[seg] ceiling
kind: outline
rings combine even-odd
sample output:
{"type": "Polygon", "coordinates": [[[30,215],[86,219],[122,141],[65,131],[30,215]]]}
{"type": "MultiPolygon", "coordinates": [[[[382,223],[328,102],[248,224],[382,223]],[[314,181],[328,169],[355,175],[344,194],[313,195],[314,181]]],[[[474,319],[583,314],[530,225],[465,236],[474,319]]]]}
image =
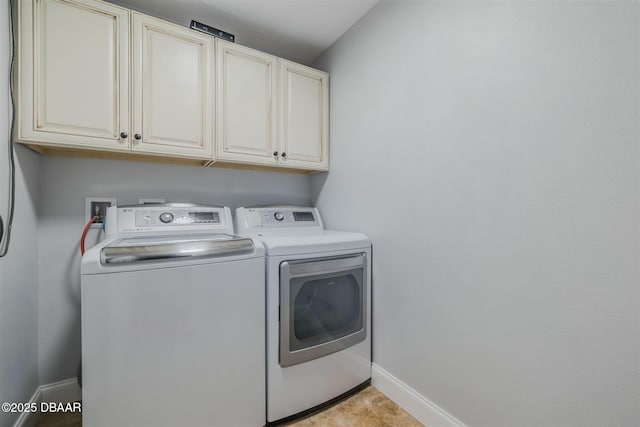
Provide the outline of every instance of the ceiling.
{"type": "Polygon", "coordinates": [[[179,24],[189,26],[192,19],[217,28],[235,35],[237,43],[304,64],[310,64],[376,4],[380,0],[107,0],[113,3],[179,24]]]}

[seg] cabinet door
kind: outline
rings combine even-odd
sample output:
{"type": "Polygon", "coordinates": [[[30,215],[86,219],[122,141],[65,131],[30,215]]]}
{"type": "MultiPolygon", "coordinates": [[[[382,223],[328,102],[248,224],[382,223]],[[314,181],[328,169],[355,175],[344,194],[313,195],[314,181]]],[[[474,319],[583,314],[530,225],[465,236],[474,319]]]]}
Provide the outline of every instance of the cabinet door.
{"type": "Polygon", "coordinates": [[[299,64],[284,60],[280,60],[280,104],[281,152],[280,163],[284,166],[316,170],[328,170],[328,74],[299,64]]]}
{"type": "Polygon", "coordinates": [[[90,0],[25,0],[19,2],[18,18],[19,32],[19,103],[21,110],[19,116],[18,139],[27,142],[33,141],[58,146],[94,148],[115,151],[129,149],[129,139],[126,135],[129,131],[129,81],[129,11],[107,3],[90,0]]]}
{"type": "Polygon", "coordinates": [[[133,12],[132,17],[132,83],[133,105],[132,150],[136,151],[192,158],[211,159],[213,154],[214,90],[214,41],[210,36],[148,16],[133,12]]]}
{"type": "Polygon", "coordinates": [[[276,136],[277,58],[267,54],[235,44],[217,40],[217,123],[216,160],[271,165],[277,164],[277,158],[273,154],[276,149],[276,136]]]}

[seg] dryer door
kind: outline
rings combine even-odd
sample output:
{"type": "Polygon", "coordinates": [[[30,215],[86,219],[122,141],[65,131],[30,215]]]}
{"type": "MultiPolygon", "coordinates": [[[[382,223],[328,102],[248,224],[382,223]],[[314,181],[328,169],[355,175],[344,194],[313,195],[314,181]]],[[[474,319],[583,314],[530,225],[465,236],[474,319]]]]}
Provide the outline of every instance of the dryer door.
{"type": "Polygon", "coordinates": [[[311,259],[283,262],[280,266],[280,348],[279,363],[284,367],[325,356],[351,346],[365,339],[366,331],[366,255],[360,253],[338,258],[311,259]]]}

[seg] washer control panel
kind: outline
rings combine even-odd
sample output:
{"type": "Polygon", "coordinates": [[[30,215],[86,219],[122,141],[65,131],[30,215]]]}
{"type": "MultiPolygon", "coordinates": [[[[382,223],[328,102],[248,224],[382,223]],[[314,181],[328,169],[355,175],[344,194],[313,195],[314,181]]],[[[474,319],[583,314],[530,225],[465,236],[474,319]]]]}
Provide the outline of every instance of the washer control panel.
{"type": "Polygon", "coordinates": [[[165,224],[178,225],[205,224],[216,224],[220,223],[220,212],[192,209],[172,209],[170,210],[152,210],[154,211],[140,210],[135,212],[135,222],[136,226],[160,226],[165,224]]]}
{"type": "Polygon", "coordinates": [[[210,231],[228,233],[233,233],[233,227],[231,215],[229,208],[186,204],[162,204],[160,205],[145,205],[125,206],[114,208],[107,212],[109,216],[106,222],[107,232],[123,233],[170,231],[210,231]],[[114,225],[114,215],[116,220],[114,225]]]}

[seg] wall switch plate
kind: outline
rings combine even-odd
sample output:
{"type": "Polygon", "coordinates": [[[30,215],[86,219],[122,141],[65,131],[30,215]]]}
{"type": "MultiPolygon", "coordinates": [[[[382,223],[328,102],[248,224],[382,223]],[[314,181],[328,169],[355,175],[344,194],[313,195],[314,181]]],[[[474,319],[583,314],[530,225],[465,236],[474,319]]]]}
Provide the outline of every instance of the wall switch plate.
{"type": "Polygon", "coordinates": [[[100,220],[96,220],[91,226],[91,228],[102,228],[107,208],[113,206],[117,206],[117,198],[112,198],[85,197],[85,224],[90,220],[92,216],[98,216],[100,220]]]}

